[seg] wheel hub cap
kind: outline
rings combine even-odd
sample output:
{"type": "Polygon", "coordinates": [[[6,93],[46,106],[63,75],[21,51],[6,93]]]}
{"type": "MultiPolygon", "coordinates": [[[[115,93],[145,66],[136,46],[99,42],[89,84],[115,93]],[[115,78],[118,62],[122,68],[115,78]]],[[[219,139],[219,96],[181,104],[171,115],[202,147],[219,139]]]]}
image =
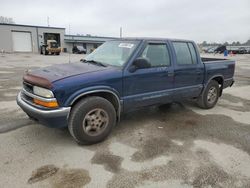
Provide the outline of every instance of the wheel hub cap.
{"type": "Polygon", "coordinates": [[[83,129],[85,132],[86,133],[91,136],[96,136],[100,134],[104,131],[107,126],[109,122],[109,118],[107,113],[105,110],[98,108],[96,108],[87,113],[84,118],[83,123],[83,129]]]}
{"type": "Polygon", "coordinates": [[[208,103],[210,103],[210,104],[215,102],[217,97],[217,89],[215,87],[211,87],[208,92],[207,99],[208,103]]]}

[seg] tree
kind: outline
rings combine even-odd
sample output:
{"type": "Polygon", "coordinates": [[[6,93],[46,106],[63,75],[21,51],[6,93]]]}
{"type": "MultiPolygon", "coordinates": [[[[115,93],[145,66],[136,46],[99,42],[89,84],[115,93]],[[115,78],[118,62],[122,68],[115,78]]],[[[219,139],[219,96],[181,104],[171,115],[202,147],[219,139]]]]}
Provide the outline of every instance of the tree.
{"type": "Polygon", "coordinates": [[[250,45],[250,38],[248,41],[243,44],[247,45],[250,45]]]}
{"type": "Polygon", "coordinates": [[[237,46],[241,45],[241,44],[238,40],[236,43],[237,46]]]}
{"type": "Polygon", "coordinates": [[[203,41],[201,45],[203,46],[207,46],[208,45],[206,41],[203,41]]]}
{"type": "Polygon", "coordinates": [[[229,44],[230,43],[226,42],[222,45],[228,46],[229,44]]]}
{"type": "Polygon", "coordinates": [[[0,16],[0,23],[10,24],[14,24],[15,23],[13,19],[13,18],[6,17],[2,16],[0,16]]]}

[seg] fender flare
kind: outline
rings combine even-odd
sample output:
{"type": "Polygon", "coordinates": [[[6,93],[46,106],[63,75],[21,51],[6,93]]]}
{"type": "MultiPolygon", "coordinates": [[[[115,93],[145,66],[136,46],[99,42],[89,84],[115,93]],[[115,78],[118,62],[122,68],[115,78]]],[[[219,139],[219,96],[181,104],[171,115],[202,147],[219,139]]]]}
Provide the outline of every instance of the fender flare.
{"type": "Polygon", "coordinates": [[[120,117],[122,109],[122,100],[121,100],[118,92],[114,89],[110,87],[106,87],[106,86],[104,87],[94,87],[86,88],[79,90],[74,93],[66,100],[65,104],[68,106],[72,106],[76,100],[80,99],[80,98],[89,94],[99,93],[100,92],[112,94],[115,98],[118,105],[117,114],[118,120],[120,120],[120,117]]]}
{"type": "Polygon", "coordinates": [[[222,94],[223,89],[224,77],[222,74],[219,74],[215,75],[208,79],[206,83],[204,85],[203,89],[201,93],[202,96],[205,90],[206,90],[207,86],[210,82],[212,80],[217,77],[221,77],[222,79],[222,84],[220,92],[220,96],[219,94],[220,97],[222,94]]]}

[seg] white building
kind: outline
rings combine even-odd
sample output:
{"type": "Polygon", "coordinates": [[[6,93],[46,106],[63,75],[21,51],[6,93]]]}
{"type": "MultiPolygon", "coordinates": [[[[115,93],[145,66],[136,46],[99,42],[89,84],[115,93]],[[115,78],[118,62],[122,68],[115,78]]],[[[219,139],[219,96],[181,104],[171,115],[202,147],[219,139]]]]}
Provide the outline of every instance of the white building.
{"type": "Polygon", "coordinates": [[[101,37],[86,35],[87,36],[79,35],[65,35],[65,28],[55,27],[36,26],[30,25],[8,24],[0,23],[0,51],[10,52],[27,52],[40,53],[40,46],[50,39],[56,40],[61,47],[64,51],[71,52],[74,45],[82,46],[86,49],[88,54],[92,49],[97,47],[104,42],[114,38],[108,37],[101,37]]]}

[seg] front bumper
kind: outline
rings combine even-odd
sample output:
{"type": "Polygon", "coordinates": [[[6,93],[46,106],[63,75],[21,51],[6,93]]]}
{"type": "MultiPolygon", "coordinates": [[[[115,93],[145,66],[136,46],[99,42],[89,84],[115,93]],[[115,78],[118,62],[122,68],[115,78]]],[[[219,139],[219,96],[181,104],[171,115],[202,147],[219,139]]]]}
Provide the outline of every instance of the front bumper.
{"type": "Polygon", "coordinates": [[[20,92],[17,97],[17,103],[27,115],[36,120],[40,123],[44,125],[49,127],[60,128],[65,127],[67,126],[67,122],[71,107],[62,107],[61,108],[45,110],[46,109],[40,109],[33,106],[24,101],[21,96],[22,95],[21,92],[20,92]]]}
{"type": "Polygon", "coordinates": [[[61,52],[61,48],[49,48],[48,51],[54,53],[60,53],[61,52]]]}

